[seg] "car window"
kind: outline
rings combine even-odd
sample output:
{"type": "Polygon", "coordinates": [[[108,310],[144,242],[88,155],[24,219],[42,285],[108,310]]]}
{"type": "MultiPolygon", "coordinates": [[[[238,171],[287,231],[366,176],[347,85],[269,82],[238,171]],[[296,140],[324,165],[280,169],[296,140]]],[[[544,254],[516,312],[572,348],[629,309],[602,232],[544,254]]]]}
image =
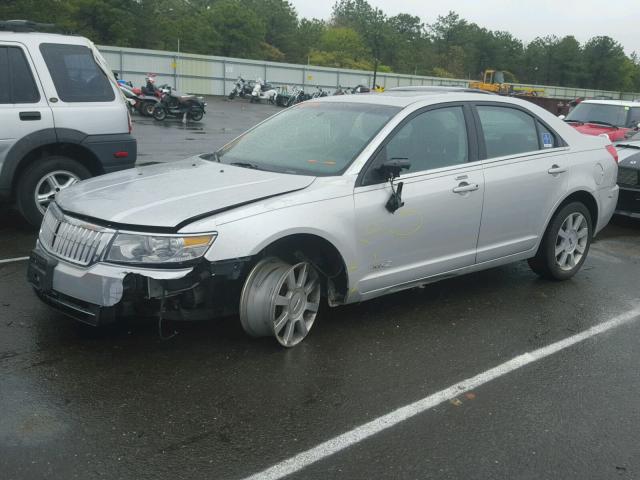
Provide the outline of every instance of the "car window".
{"type": "Polygon", "coordinates": [[[601,123],[608,124],[620,127],[625,126],[627,119],[627,111],[624,106],[606,104],[582,102],[575,107],[567,116],[565,120],[570,122],[597,123],[601,123]]]}
{"type": "Polygon", "coordinates": [[[325,102],[304,102],[273,117],[244,134],[217,152],[217,158],[223,163],[280,172],[326,176],[337,175],[345,170],[378,132],[400,109],[396,107],[382,105],[327,101],[325,102]]]}
{"type": "Polygon", "coordinates": [[[548,129],[541,123],[537,121],[539,136],[540,136],[539,141],[539,146],[544,149],[553,148],[560,146],[560,145],[555,134],[548,129]]]}
{"type": "Polygon", "coordinates": [[[0,104],[6,104],[11,103],[10,96],[10,77],[8,69],[8,48],[4,47],[0,47],[0,104]]]}
{"type": "Polygon", "coordinates": [[[477,109],[481,124],[485,141],[487,158],[492,158],[539,150],[539,146],[535,121],[531,116],[519,110],[510,107],[478,106],[477,109]]]}
{"type": "Polygon", "coordinates": [[[408,158],[411,164],[409,172],[421,171],[460,164],[468,161],[468,149],[466,125],[462,107],[448,107],[428,111],[420,114],[408,121],[393,137],[386,145],[387,158],[408,158]]]}
{"type": "Polygon", "coordinates": [[[115,100],[115,95],[109,80],[103,71],[98,66],[89,47],[78,45],[69,45],[44,43],[39,46],[43,56],[49,70],[58,94],[61,100],[67,102],[108,102],[115,100]]]}
{"type": "Polygon", "coordinates": [[[12,85],[11,93],[13,103],[37,103],[40,99],[40,95],[38,90],[29,64],[22,49],[15,47],[8,47],[8,60],[12,85]]]}

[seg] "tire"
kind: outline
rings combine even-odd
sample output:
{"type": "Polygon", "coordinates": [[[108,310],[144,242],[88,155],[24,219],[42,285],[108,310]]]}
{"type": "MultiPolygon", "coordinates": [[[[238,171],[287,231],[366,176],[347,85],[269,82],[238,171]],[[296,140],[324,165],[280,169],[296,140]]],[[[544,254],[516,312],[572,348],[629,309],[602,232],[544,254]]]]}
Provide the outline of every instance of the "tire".
{"type": "Polygon", "coordinates": [[[189,118],[193,121],[198,122],[202,120],[204,113],[205,112],[201,111],[197,110],[198,111],[194,111],[189,114],[189,118]]]}
{"type": "Polygon", "coordinates": [[[144,102],[141,108],[141,114],[144,116],[153,116],[156,104],[152,102],[144,102]]]}
{"type": "Polygon", "coordinates": [[[237,94],[235,90],[233,91],[228,95],[228,99],[231,100],[233,100],[237,94]]]}
{"type": "Polygon", "coordinates": [[[59,191],[65,189],[78,181],[91,177],[91,172],[79,162],[70,158],[62,156],[48,156],[41,160],[37,160],[22,173],[17,183],[16,198],[18,209],[25,219],[34,227],[39,227],[48,203],[44,198],[48,194],[54,195],[59,191]],[[43,201],[39,202],[35,199],[39,195],[43,201]],[[75,180],[71,181],[73,176],[75,180]],[[58,186],[54,187],[57,182],[58,186]]]}
{"type": "Polygon", "coordinates": [[[167,117],[167,113],[164,107],[159,106],[155,106],[153,112],[153,118],[158,121],[162,121],[167,117]]]}
{"type": "Polygon", "coordinates": [[[245,281],[240,298],[240,318],[241,324],[246,333],[253,337],[272,336],[284,347],[293,347],[306,338],[314,323],[320,306],[321,296],[321,279],[315,267],[307,261],[291,264],[275,257],[269,257],[258,262],[251,270],[245,281]]]}
{"type": "Polygon", "coordinates": [[[535,257],[528,260],[530,268],[537,274],[545,278],[559,281],[566,280],[574,276],[580,269],[587,257],[593,234],[591,214],[584,204],[579,202],[573,202],[566,205],[556,212],[548,226],[535,257]]]}

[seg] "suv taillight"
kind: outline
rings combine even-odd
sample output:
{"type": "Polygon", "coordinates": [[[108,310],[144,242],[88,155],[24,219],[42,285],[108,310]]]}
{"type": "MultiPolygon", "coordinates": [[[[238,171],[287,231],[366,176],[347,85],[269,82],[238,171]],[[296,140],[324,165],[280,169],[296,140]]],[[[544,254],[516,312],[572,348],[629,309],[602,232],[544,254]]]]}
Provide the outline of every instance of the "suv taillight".
{"type": "Polygon", "coordinates": [[[606,149],[613,158],[616,163],[618,163],[619,157],[618,158],[618,153],[614,145],[610,144],[608,145],[606,145],[606,149]]]}

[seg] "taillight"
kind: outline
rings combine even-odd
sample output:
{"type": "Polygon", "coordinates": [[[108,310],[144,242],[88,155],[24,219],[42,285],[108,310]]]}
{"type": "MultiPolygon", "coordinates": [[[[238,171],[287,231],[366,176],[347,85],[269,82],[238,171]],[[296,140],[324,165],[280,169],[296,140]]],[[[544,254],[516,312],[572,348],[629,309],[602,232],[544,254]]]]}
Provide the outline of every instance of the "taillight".
{"type": "Polygon", "coordinates": [[[606,149],[613,158],[616,163],[618,163],[619,159],[617,150],[616,149],[613,144],[608,144],[607,146],[606,144],[606,149]]]}

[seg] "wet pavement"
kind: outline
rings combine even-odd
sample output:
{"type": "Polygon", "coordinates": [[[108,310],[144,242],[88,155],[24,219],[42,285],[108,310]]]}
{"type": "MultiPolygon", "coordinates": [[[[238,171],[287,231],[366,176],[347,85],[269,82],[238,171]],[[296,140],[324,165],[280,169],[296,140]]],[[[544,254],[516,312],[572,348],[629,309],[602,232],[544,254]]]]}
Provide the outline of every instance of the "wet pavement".
{"type": "MultiPolygon", "coordinates": [[[[558,283],[539,280],[523,262],[449,280],[356,305],[324,310],[311,335],[298,347],[284,351],[271,339],[252,340],[242,333],[237,316],[207,323],[167,324],[180,333],[168,342],[158,339],[156,322],[124,323],[102,331],[84,327],[41,305],[25,281],[25,261],[0,264],[0,479],[240,479],[260,471],[353,428],[527,352],[561,340],[636,307],[640,301],[640,222],[617,219],[597,239],[581,272],[570,281],[558,283]]],[[[635,479],[640,478],[640,378],[640,319],[592,338],[486,384],[291,475],[295,479],[635,479]]],[[[134,128],[145,157],[169,159],[168,147],[194,154],[210,143],[215,147],[225,142],[225,133],[213,133],[208,114],[202,142],[191,148],[180,125],[156,127],[138,122],[134,128]],[[164,142],[153,147],[148,137],[158,135],[164,142]]],[[[14,213],[0,213],[0,260],[27,255],[36,238],[14,213]]],[[[253,119],[271,107],[220,102],[220,108],[244,108],[253,119]]]]}

